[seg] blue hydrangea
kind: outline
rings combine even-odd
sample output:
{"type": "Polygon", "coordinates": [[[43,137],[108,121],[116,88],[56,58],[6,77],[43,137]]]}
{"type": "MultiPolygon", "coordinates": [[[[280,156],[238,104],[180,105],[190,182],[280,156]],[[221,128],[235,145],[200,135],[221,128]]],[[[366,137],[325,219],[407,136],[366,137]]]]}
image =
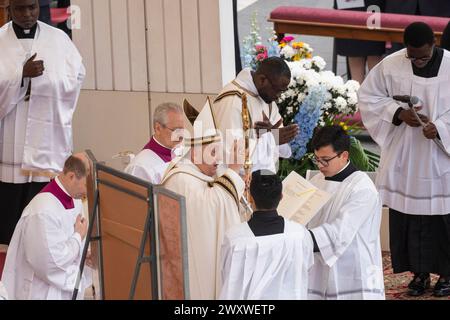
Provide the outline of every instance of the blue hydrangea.
{"type": "Polygon", "coordinates": [[[307,145],[312,137],[314,130],[317,125],[322,113],[322,105],[325,103],[327,90],[324,86],[316,86],[309,89],[309,93],[302,102],[299,108],[299,111],[294,119],[294,123],[299,124],[299,133],[290,144],[292,149],[294,159],[300,160],[307,152],[307,145]]]}

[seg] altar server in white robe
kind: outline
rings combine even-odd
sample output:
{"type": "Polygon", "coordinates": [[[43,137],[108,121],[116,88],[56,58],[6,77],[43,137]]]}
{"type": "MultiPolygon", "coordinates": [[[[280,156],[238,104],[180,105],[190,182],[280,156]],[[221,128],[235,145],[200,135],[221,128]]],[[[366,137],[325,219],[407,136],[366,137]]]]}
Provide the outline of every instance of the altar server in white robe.
{"type": "Polygon", "coordinates": [[[222,286],[220,299],[243,300],[307,299],[308,293],[308,272],[313,264],[313,241],[307,230],[303,225],[285,219],[278,215],[277,207],[282,197],[282,183],[280,178],[271,172],[262,170],[253,172],[250,187],[250,193],[256,210],[249,221],[235,226],[227,231],[222,248],[221,270],[222,274],[222,286]]]}
{"type": "Polygon", "coordinates": [[[440,277],[434,288],[434,296],[450,296],[450,158],[445,152],[450,153],[450,53],[435,46],[434,34],[431,28],[423,23],[413,23],[405,29],[404,38],[406,48],[385,58],[370,74],[359,91],[359,104],[364,124],[371,136],[381,148],[381,161],[376,183],[385,205],[390,208],[390,245],[393,269],[396,274],[408,271],[414,272],[414,276],[408,287],[408,294],[414,296],[422,295],[430,286],[430,273],[438,273],[440,277]],[[422,122],[427,123],[424,128],[416,119],[412,111],[406,104],[402,105],[392,99],[394,95],[417,96],[421,101],[421,107],[417,110],[422,122]],[[433,140],[441,141],[444,151],[433,140]]]}
{"type": "Polygon", "coordinates": [[[282,123],[282,118],[275,102],[283,92],[287,90],[291,80],[291,73],[289,67],[283,59],[276,57],[272,57],[263,61],[255,72],[248,68],[241,71],[235,79],[224,87],[215,100],[212,107],[217,119],[217,124],[225,140],[225,150],[231,150],[234,139],[243,138],[242,101],[242,96],[246,95],[252,128],[258,131],[252,131],[252,139],[256,140],[265,133],[275,136],[271,138],[259,139],[257,143],[264,146],[257,146],[252,158],[253,170],[271,170],[277,167],[279,157],[288,158],[293,154],[288,143],[298,134],[298,126],[294,124],[284,127],[282,123]]]}
{"type": "Polygon", "coordinates": [[[9,12],[12,21],[0,28],[0,45],[1,51],[0,76],[0,244],[8,244],[20,215],[27,204],[45,185],[53,177],[62,171],[64,161],[72,152],[72,118],[85,72],[80,54],[66,34],[60,30],[38,21],[39,11],[39,4],[37,0],[10,0],[9,12]]]}
{"type": "MultiPolygon", "coordinates": [[[[81,199],[86,193],[86,181],[87,169],[85,161],[79,156],[70,156],[65,163],[63,173],[53,180],[37,195],[33,199],[25,209],[14,232],[7,254],[4,271],[1,279],[8,293],[9,299],[20,300],[66,300],[71,299],[77,277],[88,227],[86,219],[82,217],[82,203],[81,199]]],[[[86,267],[83,274],[78,298],[83,298],[85,288],[91,284],[91,269],[86,267]]]]}
{"type": "Polygon", "coordinates": [[[329,193],[333,196],[307,225],[313,239],[315,255],[314,264],[309,275],[309,299],[336,299],[340,300],[357,299],[385,299],[380,238],[380,230],[382,207],[381,199],[373,183],[367,174],[357,170],[349,161],[350,140],[343,129],[339,126],[324,127],[317,131],[312,140],[315,155],[314,160],[321,172],[311,179],[311,183],[320,189],[329,193]]]}
{"type": "Polygon", "coordinates": [[[130,163],[125,169],[125,172],[154,184],[160,184],[162,177],[170,162],[175,156],[178,151],[177,147],[182,140],[184,127],[183,111],[180,106],[174,103],[163,103],[156,108],[153,117],[153,126],[155,133],[144,148],[130,163]]]}
{"type": "MultiPolygon", "coordinates": [[[[216,122],[208,99],[200,114],[192,107],[185,102],[184,108],[191,125],[187,127],[189,134],[184,137],[184,156],[176,158],[172,161],[162,181],[162,185],[168,189],[185,197],[186,201],[187,225],[187,235],[190,299],[216,299],[220,291],[220,251],[224,235],[228,228],[240,222],[238,207],[239,202],[244,190],[244,182],[238,174],[242,167],[242,162],[238,161],[229,164],[228,169],[218,178],[216,174],[218,164],[221,159],[222,146],[220,134],[216,127],[216,122]]],[[[238,159],[242,159],[243,150],[235,148],[238,159]]]]}

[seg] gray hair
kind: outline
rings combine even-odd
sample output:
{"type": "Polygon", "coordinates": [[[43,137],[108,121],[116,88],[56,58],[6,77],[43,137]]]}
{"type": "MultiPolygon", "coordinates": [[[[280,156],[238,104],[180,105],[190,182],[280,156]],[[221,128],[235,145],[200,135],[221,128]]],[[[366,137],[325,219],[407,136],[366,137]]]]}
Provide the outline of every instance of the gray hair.
{"type": "Polygon", "coordinates": [[[168,103],[163,103],[158,106],[155,111],[153,117],[153,126],[157,125],[156,124],[156,123],[160,123],[162,125],[167,125],[168,121],[168,113],[170,112],[183,113],[182,109],[178,104],[170,102],[166,102],[168,103]]]}

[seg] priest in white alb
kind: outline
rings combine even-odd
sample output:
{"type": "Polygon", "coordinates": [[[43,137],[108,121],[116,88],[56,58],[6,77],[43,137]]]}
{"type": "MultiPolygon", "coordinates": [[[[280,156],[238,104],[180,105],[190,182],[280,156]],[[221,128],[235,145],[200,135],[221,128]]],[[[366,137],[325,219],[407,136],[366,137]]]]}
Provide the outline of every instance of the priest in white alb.
{"type": "MultiPolygon", "coordinates": [[[[189,136],[184,136],[183,149],[183,156],[173,159],[162,181],[162,185],[166,188],[185,197],[186,201],[187,229],[190,299],[218,299],[220,288],[220,250],[225,233],[228,228],[240,222],[238,206],[244,190],[244,182],[238,173],[242,167],[242,162],[238,161],[231,162],[225,173],[218,178],[216,174],[218,165],[221,160],[222,146],[220,133],[216,127],[216,122],[208,99],[200,114],[191,106],[185,102],[184,109],[187,117],[192,125],[188,125],[189,136]]],[[[235,148],[238,158],[242,153],[235,148]]]]}
{"type": "Polygon", "coordinates": [[[313,239],[315,256],[313,266],[309,274],[309,299],[318,300],[385,300],[380,237],[380,231],[382,207],[381,199],[372,181],[367,174],[357,170],[349,160],[350,138],[340,126],[327,126],[318,130],[313,137],[312,144],[315,153],[314,160],[321,172],[313,177],[310,182],[318,188],[330,194],[331,198],[307,225],[313,239]]]}
{"type": "Polygon", "coordinates": [[[277,207],[282,197],[282,182],[276,174],[263,170],[253,172],[250,186],[251,202],[254,203],[255,210],[250,220],[235,226],[227,231],[222,248],[221,270],[222,276],[222,283],[220,299],[235,300],[263,300],[286,299],[292,300],[307,299],[308,295],[308,272],[313,264],[313,242],[306,228],[301,224],[285,219],[277,213],[277,207]]]}
{"type": "Polygon", "coordinates": [[[408,295],[419,296],[424,294],[431,284],[430,272],[440,276],[434,287],[434,295],[440,297],[450,295],[450,77],[450,53],[446,50],[437,47],[433,30],[426,23],[416,22],[405,28],[404,41],[406,48],[387,57],[370,72],[359,92],[359,106],[364,125],[381,149],[381,161],[376,183],[385,205],[389,207],[390,237],[390,248],[394,273],[413,272],[414,276],[408,286],[408,295]],[[394,100],[394,95],[406,102],[413,96],[417,97],[416,116],[410,107],[394,100]]]}
{"type": "Polygon", "coordinates": [[[72,153],[72,118],[85,74],[81,56],[72,42],[64,32],[37,20],[39,15],[39,0],[10,0],[8,11],[12,21],[0,28],[1,61],[0,66],[0,204],[0,244],[8,244],[20,215],[27,204],[48,182],[62,170],[65,159],[72,153]]]}
{"type": "MultiPolygon", "coordinates": [[[[3,274],[1,279],[11,300],[68,300],[72,298],[72,294],[76,283],[88,226],[86,219],[82,215],[82,199],[86,194],[86,186],[87,164],[85,158],[81,156],[70,156],[65,162],[63,173],[50,182],[39,194],[35,196],[25,209],[16,227],[8,250],[3,274]]],[[[89,267],[85,267],[80,287],[78,298],[83,298],[85,288],[91,284],[91,271],[89,267]]]]}
{"type": "Polygon", "coordinates": [[[212,107],[217,119],[217,124],[225,140],[225,150],[231,150],[234,139],[239,139],[243,137],[243,95],[247,96],[247,105],[252,129],[251,137],[256,143],[256,148],[252,155],[253,171],[264,169],[277,172],[278,157],[289,158],[292,153],[288,143],[298,134],[298,127],[295,123],[283,128],[282,118],[275,102],[288,87],[291,80],[291,73],[289,67],[283,59],[276,57],[272,57],[263,61],[256,71],[246,68],[239,73],[235,80],[225,86],[216,98],[212,107]],[[260,139],[264,135],[272,136],[260,139]]]}
{"type": "Polygon", "coordinates": [[[178,146],[182,140],[184,128],[184,122],[183,111],[180,106],[174,103],[163,103],[157,107],[153,115],[153,122],[154,134],[145,147],[132,160],[129,165],[125,168],[125,172],[154,184],[159,184],[170,162],[176,155],[178,146]]]}

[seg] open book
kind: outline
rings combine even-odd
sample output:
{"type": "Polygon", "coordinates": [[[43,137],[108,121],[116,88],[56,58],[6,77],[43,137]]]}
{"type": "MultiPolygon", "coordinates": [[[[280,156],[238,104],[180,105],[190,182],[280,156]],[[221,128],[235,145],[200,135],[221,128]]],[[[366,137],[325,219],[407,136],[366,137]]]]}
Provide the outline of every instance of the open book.
{"type": "Polygon", "coordinates": [[[305,226],[321,208],[327,203],[331,196],[330,194],[317,188],[297,173],[293,171],[283,180],[283,198],[278,207],[278,212],[281,216],[299,223],[305,226]]]}

